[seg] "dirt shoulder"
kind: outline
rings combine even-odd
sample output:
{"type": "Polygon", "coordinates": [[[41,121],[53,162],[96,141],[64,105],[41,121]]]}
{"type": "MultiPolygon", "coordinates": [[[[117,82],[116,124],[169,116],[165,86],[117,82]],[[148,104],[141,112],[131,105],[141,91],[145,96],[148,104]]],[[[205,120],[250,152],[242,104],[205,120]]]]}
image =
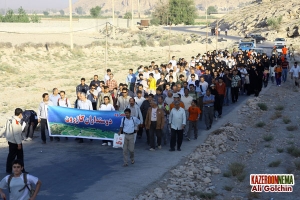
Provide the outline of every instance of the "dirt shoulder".
{"type": "Polygon", "coordinates": [[[300,194],[300,187],[298,183],[300,172],[300,151],[299,147],[300,141],[300,137],[298,133],[300,120],[299,117],[299,89],[293,88],[293,83],[290,79],[280,87],[270,84],[261,94],[258,98],[251,97],[239,108],[233,110],[231,114],[227,116],[222,126],[218,129],[210,133],[205,143],[197,147],[184,163],[169,171],[168,177],[161,182],[152,190],[138,196],[134,199],[226,199],[230,200],[237,199],[272,199],[270,198],[285,200],[298,199],[300,194]],[[251,193],[250,180],[250,174],[294,174],[295,178],[295,183],[292,193],[273,193],[269,192],[255,193],[251,193]]]}

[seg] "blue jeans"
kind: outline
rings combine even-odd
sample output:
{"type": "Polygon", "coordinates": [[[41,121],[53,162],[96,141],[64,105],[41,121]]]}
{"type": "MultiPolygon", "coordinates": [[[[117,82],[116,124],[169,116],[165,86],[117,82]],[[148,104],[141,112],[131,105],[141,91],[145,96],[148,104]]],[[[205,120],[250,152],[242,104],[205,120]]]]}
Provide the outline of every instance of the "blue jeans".
{"type": "Polygon", "coordinates": [[[224,103],[225,105],[230,103],[231,93],[231,87],[226,87],[226,92],[224,100],[224,103]]]}
{"type": "Polygon", "coordinates": [[[285,82],[286,82],[287,77],[288,69],[282,69],[282,81],[285,82]]]}

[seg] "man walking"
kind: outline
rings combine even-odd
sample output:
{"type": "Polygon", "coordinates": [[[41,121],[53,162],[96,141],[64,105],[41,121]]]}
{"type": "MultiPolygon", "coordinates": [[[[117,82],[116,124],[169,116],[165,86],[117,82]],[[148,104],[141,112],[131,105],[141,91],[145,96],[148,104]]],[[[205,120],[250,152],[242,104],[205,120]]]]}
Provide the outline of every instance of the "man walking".
{"type": "Polygon", "coordinates": [[[285,57],[283,62],[281,63],[282,69],[282,81],[285,82],[286,82],[287,76],[288,75],[289,63],[287,60],[287,58],[285,57]]]}
{"type": "Polygon", "coordinates": [[[124,110],[125,116],[121,121],[120,129],[118,133],[119,135],[121,134],[125,134],[124,140],[123,151],[123,157],[124,163],[123,165],[124,167],[128,166],[128,150],[130,154],[131,164],[133,164],[135,163],[134,156],[134,134],[136,131],[140,123],[140,120],[135,117],[131,117],[131,110],[127,108],[127,109],[124,110]]]}
{"type": "Polygon", "coordinates": [[[126,82],[128,86],[130,91],[134,92],[134,88],[136,80],[136,76],[137,75],[133,74],[133,69],[129,69],[129,73],[126,79],[126,82]]]}
{"type": "Polygon", "coordinates": [[[165,120],[164,114],[164,110],[160,108],[158,108],[157,104],[155,101],[151,101],[151,108],[148,109],[145,123],[146,129],[149,130],[150,136],[150,151],[155,151],[155,138],[157,138],[157,141],[158,149],[162,149],[161,148],[162,130],[164,126],[165,120]]]}
{"type": "Polygon", "coordinates": [[[180,151],[181,151],[181,146],[183,138],[183,131],[185,127],[186,123],[186,116],[185,111],[184,109],[180,107],[180,103],[179,101],[175,101],[174,103],[175,107],[171,110],[169,118],[169,123],[171,127],[171,133],[170,150],[168,151],[175,151],[175,147],[177,142],[177,150],[180,151]]]}
{"type": "Polygon", "coordinates": [[[291,77],[292,81],[294,77],[295,81],[295,86],[298,87],[299,87],[299,80],[298,82],[300,75],[300,68],[298,65],[297,67],[297,62],[295,62],[294,64],[294,68],[293,66],[290,71],[291,75],[291,77]]]}
{"type": "MultiPolygon", "coordinates": [[[[46,144],[46,140],[45,129],[47,128],[48,131],[47,117],[48,115],[48,106],[52,106],[53,104],[50,100],[49,102],[49,97],[48,93],[44,93],[42,96],[43,100],[40,104],[39,106],[37,116],[38,114],[38,121],[40,124],[41,130],[41,134],[42,144],[46,144]]],[[[50,136],[50,141],[53,141],[53,137],[50,136]]],[[[59,142],[59,138],[55,138],[58,140],[59,142]]]]}
{"type": "Polygon", "coordinates": [[[205,121],[205,123],[208,131],[210,129],[213,122],[214,112],[214,105],[215,99],[214,95],[211,94],[211,90],[209,89],[206,90],[206,94],[203,98],[203,103],[204,105],[203,110],[205,121]]]}
{"type": "Polygon", "coordinates": [[[237,70],[235,70],[237,69],[233,70],[233,75],[231,81],[231,91],[232,99],[232,103],[234,103],[238,101],[239,90],[241,83],[241,79],[239,75],[237,75],[237,70]]]}
{"type": "Polygon", "coordinates": [[[9,148],[9,152],[7,157],[6,168],[6,172],[10,174],[12,173],[12,163],[15,159],[17,156],[17,159],[24,160],[23,148],[22,143],[22,129],[21,120],[23,117],[22,113],[23,113],[22,109],[16,107],[15,112],[13,117],[7,121],[6,126],[6,139],[8,142],[9,148]]]}

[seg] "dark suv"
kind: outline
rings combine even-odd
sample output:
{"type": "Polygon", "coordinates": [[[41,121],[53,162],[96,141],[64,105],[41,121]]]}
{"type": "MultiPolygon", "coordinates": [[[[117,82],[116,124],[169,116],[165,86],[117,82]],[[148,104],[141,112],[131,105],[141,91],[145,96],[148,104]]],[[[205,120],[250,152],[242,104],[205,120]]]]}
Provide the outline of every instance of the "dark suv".
{"type": "Polygon", "coordinates": [[[258,34],[251,34],[253,35],[249,35],[256,40],[256,43],[262,43],[266,41],[266,38],[258,34]]]}

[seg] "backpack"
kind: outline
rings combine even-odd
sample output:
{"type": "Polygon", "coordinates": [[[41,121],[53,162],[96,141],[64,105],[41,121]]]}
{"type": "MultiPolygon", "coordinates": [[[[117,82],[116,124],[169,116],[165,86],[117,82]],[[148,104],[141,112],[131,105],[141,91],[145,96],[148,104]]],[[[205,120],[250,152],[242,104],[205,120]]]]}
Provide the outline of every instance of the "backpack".
{"type": "Polygon", "coordinates": [[[10,134],[8,133],[12,133],[12,118],[7,120],[4,132],[3,132],[1,136],[0,134],[0,137],[6,137],[10,134]]]}
{"type": "MultiPolygon", "coordinates": [[[[59,97],[57,104],[57,106],[61,106],[59,104],[59,101],[62,99],[60,98],[59,97]]],[[[66,97],[66,101],[65,104],[66,102],[66,107],[68,107],[68,102],[67,101],[68,99],[66,97]]]]}
{"type": "MultiPolygon", "coordinates": [[[[126,117],[123,117],[122,127],[124,130],[124,122],[126,117]]],[[[133,121],[134,124],[134,120],[133,117],[131,117],[133,121]]],[[[122,133],[123,135],[123,131],[122,129],[122,133]]]]}
{"type": "MultiPolygon", "coordinates": [[[[32,188],[32,189],[29,188],[27,182],[27,174],[25,173],[23,173],[23,177],[24,183],[25,184],[23,188],[18,191],[20,192],[26,188],[29,190],[30,197],[32,197],[35,191],[36,190],[32,188]]],[[[10,194],[11,192],[10,187],[10,183],[14,175],[15,174],[11,174],[8,179],[8,188],[10,194]]]]}

